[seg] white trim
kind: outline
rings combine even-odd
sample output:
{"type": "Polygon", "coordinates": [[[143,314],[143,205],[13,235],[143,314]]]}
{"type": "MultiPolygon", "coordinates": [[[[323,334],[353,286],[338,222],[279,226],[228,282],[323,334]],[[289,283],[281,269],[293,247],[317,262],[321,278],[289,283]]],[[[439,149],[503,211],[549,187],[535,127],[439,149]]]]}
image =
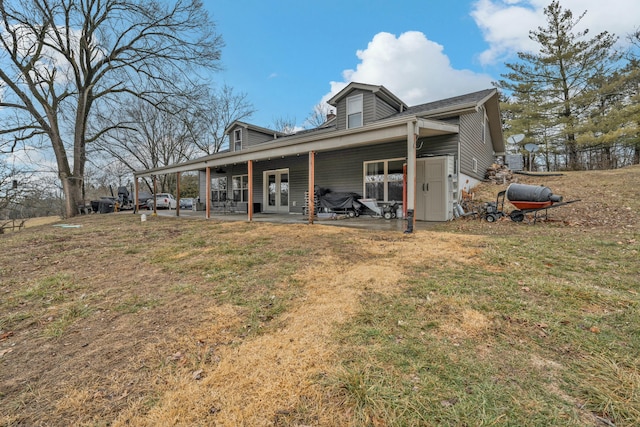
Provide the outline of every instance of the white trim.
{"type": "Polygon", "coordinates": [[[228,190],[229,192],[228,180],[227,176],[212,176],[211,179],[210,188],[211,190],[208,196],[212,201],[217,202],[222,202],[227,201],[229,197],[228,190]],[[220,189],[219,183],[214,189],[213,181],[219,182],[219,180],[224,180],[225,184],[225,189],[220,189]],[[212,196],[214,192],[218,194],[217,200],[214,200],[212,196]],[[220,197],[220,195],[223,191],[225,195],[223,200],[220,197]]]}
{"type": "Polygon", "coordinates": [[[487,138],[489,131],[489,123],[486,110],[484,107],[480,107],[483,115],[482,122],[482,142],[483,144],[487,144],[487,138]]]}
{"type": "Polygon", "coordinates": [[[367,165],[373,163],[383,163],[383,173],[382,171],[383,179],[382,181],[383,185],[383,200],[380,201],[389,202],[389,195],[388,186],[389,182],[399,182],[397,181],[389,181],[389,162],[397,161],[405,163],[407,159],[403,157],[401,158],[395,158],[366,161],[363,162],[363,195],[365,198],[369,198],[366,191],[367,178],[367,165]]]}
{"type": "Polygon", "coordinates": [[[351,96],[347,97],[346,102],[346,128],[351,129],[360,128],[364,126],[364,98],[363,94],[358,94],[351,96]],[[359,125],[351,126],[349,120],[350,116],[354,116],[358,114],[360,115],[360,121],[359,125]],[[354,108],[351,110],[350,106],[354,108]]]}
{"type": "MultiPolygon", "coordinates": [[[[248,180],[248,174],[241,174],[237,175],[232,175],[231,184],[231,200],[238,202],[244,203],[249,201],[244,199],[243,195],[244,191],[249,189],[248,180]],[[240,200],[235,200],[235,194],[236,188],[234,188],[235,180],[240,178],[240,188],[238,189],[240,192],[240,200]],[[247,178],[244,180],[244,184],[246,184],[246,187],[243,187],[243,178],[247,178]]],[[[226,196],[229,198],[229,195],[226,196]]]]}
{"type": "MultiPolygon", "coordinates": [[[[263,201],[262,212],[283,213],[289,213],[291,200],[290,195],[290,191],[291,187],[290,182],[290,168],[282,168],[284,169],[267,170],[263,171],[263,201]],[[287,174],[288,193],[288,200],[285,211],[285,206],[281,206],[280,195],[276,197],[276,206],[269,206],[268,202],[269,194],[269,185],[267,177],[270,174],[274,174],[278,177],[277,179],[279,186],[281,183],[280,176],[283,174],[287,174]]],[[[280,186],[277,190],[281,191],[280,186]]]]}
{"type": "Polygon", "coordinates": [[[242,128],[238,128],[233,131],[234,138],[234,151],[241,151],[242,149],[242,128]],[[238,149],[238,142],[240,146],[240,149],[238,149]]]}

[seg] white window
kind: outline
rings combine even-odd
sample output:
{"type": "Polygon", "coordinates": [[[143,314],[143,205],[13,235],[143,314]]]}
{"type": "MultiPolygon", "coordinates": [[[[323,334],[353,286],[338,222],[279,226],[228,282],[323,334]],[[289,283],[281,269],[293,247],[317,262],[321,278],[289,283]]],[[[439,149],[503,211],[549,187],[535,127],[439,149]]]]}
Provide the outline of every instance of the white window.
{"type": "Polygon", "coordinates": [[[347,129],[355,128],[363,126],[363,96],[364,95],[360,94],[347,98],[347,129]]]}
{"type": "Polygon", "coordinates": [[[248,175],[240,175],[232,177],[232,181],[233,201],[238,202],[248,202],[248,175]]]}
{"type": "Polygon", "coordinates": [[[364,162],[364,198],[373,198],[382,201],[402,201],[403,189],[403,166],[406,159],[391,159],[367,162],[364,162]]]}
{"type": "Polygon", "coordinates": [[[477,159],[473,158],[472,161],[472,167],[474,172],[477,172],[478,170],[478,163],[477,159]]]}
{"type": "Polygon", "coordinates": [[[222,202],[227,200],[227,177],[217,177],[211,179],[211,200],[214,202],[222,202]]]}
{"type": "Polygon", "coordinates": [[[234,151],[241,151],[242,147],[242,129],[236,129],[234,132],[234,151]]]}

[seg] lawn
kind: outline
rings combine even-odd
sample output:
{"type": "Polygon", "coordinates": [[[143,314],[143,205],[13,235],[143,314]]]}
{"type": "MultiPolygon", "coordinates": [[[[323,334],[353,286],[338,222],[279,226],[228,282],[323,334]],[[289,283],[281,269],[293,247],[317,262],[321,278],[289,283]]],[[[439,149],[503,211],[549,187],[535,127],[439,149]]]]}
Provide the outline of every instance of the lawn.
{"type": "MultiPolygon", "coordinates": [[[[515,223],[505,219],[491,224],[478,219],[461,219],[409,235],[324,225],[247,223],[154,217],[145,222],[131,213],[85,215],[65,222],[76,226],[33,225],[0,238],[0,425],[156,426],[160,425],[273,426],[636,426],[640,419],[640,166],[613,171],[568,173],[559,177],[520,177],[519,181],[546,185],[569,200],[578,198],[582,201],[550,211],[548,221],[515,223]]],[[[503,186],[484,185],[477,192],[477,200],[490,200],[503,186]]]]}

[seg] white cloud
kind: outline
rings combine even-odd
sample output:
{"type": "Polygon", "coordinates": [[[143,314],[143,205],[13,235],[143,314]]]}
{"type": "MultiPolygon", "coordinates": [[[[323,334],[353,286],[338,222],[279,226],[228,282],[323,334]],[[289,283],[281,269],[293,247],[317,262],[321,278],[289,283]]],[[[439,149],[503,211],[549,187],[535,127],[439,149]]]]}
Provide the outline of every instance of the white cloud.
{"type": "Polygon", "coordinates": [[[355,53],[360,61],[356,68],[343,71],[343,81],[331,83],[331,92],[323,97],[321,102],[325,102],[351,82],[355,82],[378,85],[383,85],[410,106],[484,89],[491,87],[491,76],[467,70],[458,70],[453,68],[448,57],[444,52],[443,46],[427,39],[423,33],[415,31],[402,33],[399,37],[389,33],[382,32],[375,35],[365,50],[359,50],[355,53]]]}
{"type": "MultiPolygon", "coordinates": [[[[528,38],[529,31],[546,26],[546,20],[544,14],[544,8],[550,4],[550,0],[478,0],[473,6],[471,15],[482,32],[490,48],[480,54],[480,62],[484,64],[495,64],[513,56],[517,51],[536,51],[538,46],[528,38]]],[[[637,29],[640,12],[640,1],[620,0],[562,0],[560,4],[565,9],[571,10],[575,19],[587,11],[576,30],[589,29],[590,34],[597,34],[603,31],[607,31],[620,37],[620,42],[624,44],[628,35],[637,29]]]]}

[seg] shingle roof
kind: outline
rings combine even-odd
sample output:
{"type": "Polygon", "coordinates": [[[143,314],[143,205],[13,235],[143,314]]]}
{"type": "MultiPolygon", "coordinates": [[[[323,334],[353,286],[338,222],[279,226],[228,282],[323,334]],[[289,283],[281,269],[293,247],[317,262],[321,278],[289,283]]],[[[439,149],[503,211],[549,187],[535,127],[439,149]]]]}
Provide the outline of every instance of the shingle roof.
{"type": "Polygon", "coordinates": [[[496,89],[486,89],[480,91],[444,99],[409,107],[407,110],[388,117],[397,117],[407,115],[427,116],[431,113],[438,112],[452,111],[453,112],[459,109],[466,108],[477,105],[495,92],[496,92],[496,89]]]}

